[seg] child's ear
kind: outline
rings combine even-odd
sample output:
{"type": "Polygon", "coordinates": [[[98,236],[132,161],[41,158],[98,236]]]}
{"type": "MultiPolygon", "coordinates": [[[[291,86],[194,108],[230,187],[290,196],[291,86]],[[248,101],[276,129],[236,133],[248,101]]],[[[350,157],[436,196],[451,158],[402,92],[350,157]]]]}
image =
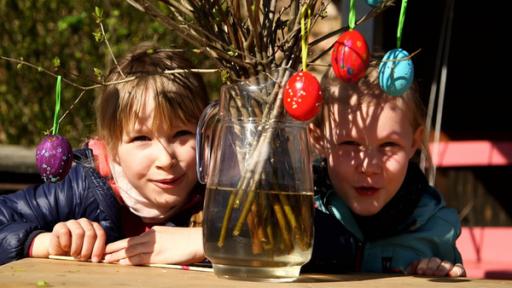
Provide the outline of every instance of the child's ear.
{"type": "Polygon", "coordinates": [[[421,146],[423,142],[424,135],[425,129],[423,126],[417,128],[414,134],[412,152],[413,150],[413,155],[417,150],[422,148],[421,146]]]}
{"type": "Polygon", "coordinates": [[[309,136],[310,142],[315,152],[321,156],[325,157],[326,153],[325,152],[325,138],[323,133],[321,129],[312,124],[309,124],[308,127],[309,136]]]}

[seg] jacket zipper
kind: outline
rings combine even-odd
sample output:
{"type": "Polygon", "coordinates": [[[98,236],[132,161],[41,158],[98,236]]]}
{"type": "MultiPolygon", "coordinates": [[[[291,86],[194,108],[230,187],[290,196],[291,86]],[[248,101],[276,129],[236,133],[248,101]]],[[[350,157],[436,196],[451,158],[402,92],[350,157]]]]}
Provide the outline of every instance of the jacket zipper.
{"type": "Polygon", "coordinates": [[[357,241],[356,245],[355,258],[355,272],[361,272],[362,270],[362,262],[364,246],[364,243],[360,241],[357,241]]]}

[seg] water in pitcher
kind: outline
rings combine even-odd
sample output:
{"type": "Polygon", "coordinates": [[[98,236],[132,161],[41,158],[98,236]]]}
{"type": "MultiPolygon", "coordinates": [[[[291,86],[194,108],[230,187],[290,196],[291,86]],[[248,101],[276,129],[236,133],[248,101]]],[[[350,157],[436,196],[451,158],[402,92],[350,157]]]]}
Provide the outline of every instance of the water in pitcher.
{"type": "Polygon", "coordinates": [[[213,262],[215,274],[223,277],[250,280],[280,282],[289,281],[297,278],[302,265],[309,261],[311,255],[313,231],[313,192],[303,192],[259,191],[247,192],[239,198],[239,203],[235,204],[236,198],[239,192],[232,188],[211,187],[207,189],[205,207],[205,218],[203,223],[205,255],[213,262]]]}

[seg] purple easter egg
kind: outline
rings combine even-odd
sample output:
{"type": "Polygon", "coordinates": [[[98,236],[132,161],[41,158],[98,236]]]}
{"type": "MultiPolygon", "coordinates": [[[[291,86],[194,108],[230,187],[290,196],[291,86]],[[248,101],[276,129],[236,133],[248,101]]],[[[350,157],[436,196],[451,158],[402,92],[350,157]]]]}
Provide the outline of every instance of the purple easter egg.
{"type": "Polygon", "coordinates": [[[72,165],[72,149],[70,144],[66,138],[60,135],[46,135],[36,148],[36,165],[42,178],[47,182],[56,182],[61,180],[66,176],[72,165]]]}

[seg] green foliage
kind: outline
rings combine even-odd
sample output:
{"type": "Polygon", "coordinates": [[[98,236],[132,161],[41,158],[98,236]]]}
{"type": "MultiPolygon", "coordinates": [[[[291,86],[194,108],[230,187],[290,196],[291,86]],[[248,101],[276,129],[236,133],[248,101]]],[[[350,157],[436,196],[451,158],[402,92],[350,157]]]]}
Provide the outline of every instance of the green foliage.
{"type": "MultiPolygon", "coordinates": [[[[205,67],[204,57],[197,55],[181,40],[150,18],[123,1],[67,1],[49,0],[43,1],[21,0],[0,0],[0,55],[23,60],[50,71],[83,86],[94,85],[109,69],[112,61],[99,25],[103,24],[108,41],[117,59],[121,58],[132,46],[144,41],[157,41],[162,47],[173,48],[185,48],[201,69],[205,67]]],[[[55,88],[56,78],[28,66],[0,59],[0,143],[17,144],[28,146],[37,144],[47,130],[51,129],[55,102],[55,88]]],[[[65,135],[74,147],[78,147],[83,140],[93,134],[95,129],[95,120],[93,106],[95,94],[102,91],[98,88],[87,92],[60,124],[59,134],[65,135]]],[[[64,82],[62,83],[61,116],[72,105],[82,91],[64,82]]]]}

